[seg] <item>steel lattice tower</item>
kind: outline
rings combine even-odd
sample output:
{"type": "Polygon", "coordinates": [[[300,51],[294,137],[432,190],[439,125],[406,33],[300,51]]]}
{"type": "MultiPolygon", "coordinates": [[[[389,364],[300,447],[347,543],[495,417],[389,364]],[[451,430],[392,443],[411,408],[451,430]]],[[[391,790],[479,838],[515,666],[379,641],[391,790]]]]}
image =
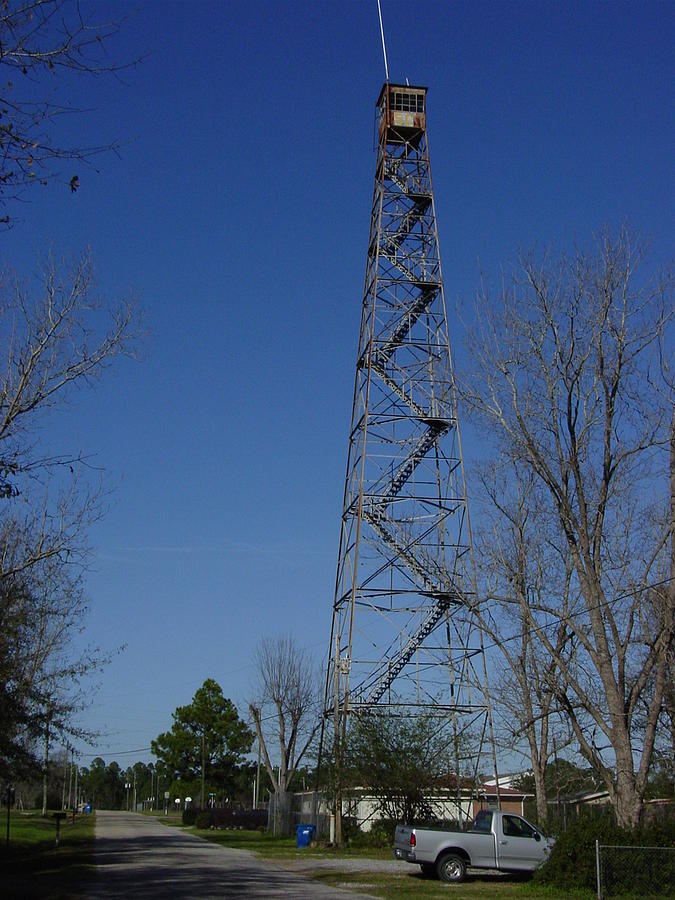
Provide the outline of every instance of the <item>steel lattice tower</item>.
{"type": "Polygon", "coordinates": [[[471,753],[477,767],[483,740],[491,727],[482,639],[475,618],[476,590],[468,512],[426,130],[426,88],[385,83],[377,100],[378,149],[337,568],[330,647],[326,673],[324,722],[333,729],[337,756],[350,716],[374,710],[398,715],[435,714],[451,736],[471,732],[480,745],[471,753]]]}

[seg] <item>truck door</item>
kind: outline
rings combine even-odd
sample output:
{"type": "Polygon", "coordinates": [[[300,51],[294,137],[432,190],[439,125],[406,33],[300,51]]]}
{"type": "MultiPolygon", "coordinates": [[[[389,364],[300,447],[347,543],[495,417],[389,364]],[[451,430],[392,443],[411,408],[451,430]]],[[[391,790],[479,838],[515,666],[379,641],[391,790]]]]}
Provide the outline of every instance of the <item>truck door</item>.
{"type": "Polygon", "coordinates": [[[530,871],[537,867],[547,856],[547,843],[537,831],[527,822],[519,816],[504,813],[501,817],[501,833],[498,838],[499,869],[524,870],[530,871]]]}

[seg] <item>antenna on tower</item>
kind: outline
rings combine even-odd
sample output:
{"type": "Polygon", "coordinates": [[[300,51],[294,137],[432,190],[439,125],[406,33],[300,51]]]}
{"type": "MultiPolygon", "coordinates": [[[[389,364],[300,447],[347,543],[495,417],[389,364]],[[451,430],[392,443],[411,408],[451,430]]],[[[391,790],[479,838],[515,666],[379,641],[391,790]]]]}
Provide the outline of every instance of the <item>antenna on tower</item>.
{"type": "Polygon", "coordinates": [[[380,0],[377,0],[379,20],[381,35],[383,54],[384,59],[385,75],[385,79],[387,83],[389,80],[387,58],[385,40],[382,17],[381,9],[380,0]]]}

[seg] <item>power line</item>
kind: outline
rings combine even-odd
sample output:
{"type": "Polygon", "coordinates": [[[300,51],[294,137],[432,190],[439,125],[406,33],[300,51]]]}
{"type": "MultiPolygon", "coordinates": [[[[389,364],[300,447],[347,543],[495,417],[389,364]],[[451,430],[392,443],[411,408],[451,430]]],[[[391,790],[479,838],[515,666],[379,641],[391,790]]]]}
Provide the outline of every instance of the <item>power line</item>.
{"type": "Polygon", "coordinates": [[[109,748],[90,753],[78,753],[78,757],[89,758],[93,759],[97,757],[102,757],[104,754],[107,755],[121,756],[151,751],[151,747],[144,747],[146,748],[141,748],[129,750],[113,750],[109,748]]]}

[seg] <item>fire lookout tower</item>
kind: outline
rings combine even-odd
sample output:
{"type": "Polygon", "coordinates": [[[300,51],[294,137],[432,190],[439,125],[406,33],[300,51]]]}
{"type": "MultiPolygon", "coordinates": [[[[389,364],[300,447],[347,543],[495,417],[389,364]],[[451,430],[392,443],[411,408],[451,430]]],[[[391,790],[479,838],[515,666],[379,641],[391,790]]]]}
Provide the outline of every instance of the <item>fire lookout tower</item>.
{"type": "Polygon", "coordinates": [[[426,124],[427,88],[385,83],[376,102],[378,147],[343,504],[330,644],[325,681],[324,726],[332,731],[336,761],[342,756],[349,717],[374,713],[403,716],[425,714],[439,717],[439,728],[447,728],[449,755],[454,747],[458,774],[461,766],[458,749],[471,733],[474,743],[470,756],[478,769],[484,737],[491,726],[482,640],[476,619],[476,586],[453,373],[432,186],[426,124]]]}

